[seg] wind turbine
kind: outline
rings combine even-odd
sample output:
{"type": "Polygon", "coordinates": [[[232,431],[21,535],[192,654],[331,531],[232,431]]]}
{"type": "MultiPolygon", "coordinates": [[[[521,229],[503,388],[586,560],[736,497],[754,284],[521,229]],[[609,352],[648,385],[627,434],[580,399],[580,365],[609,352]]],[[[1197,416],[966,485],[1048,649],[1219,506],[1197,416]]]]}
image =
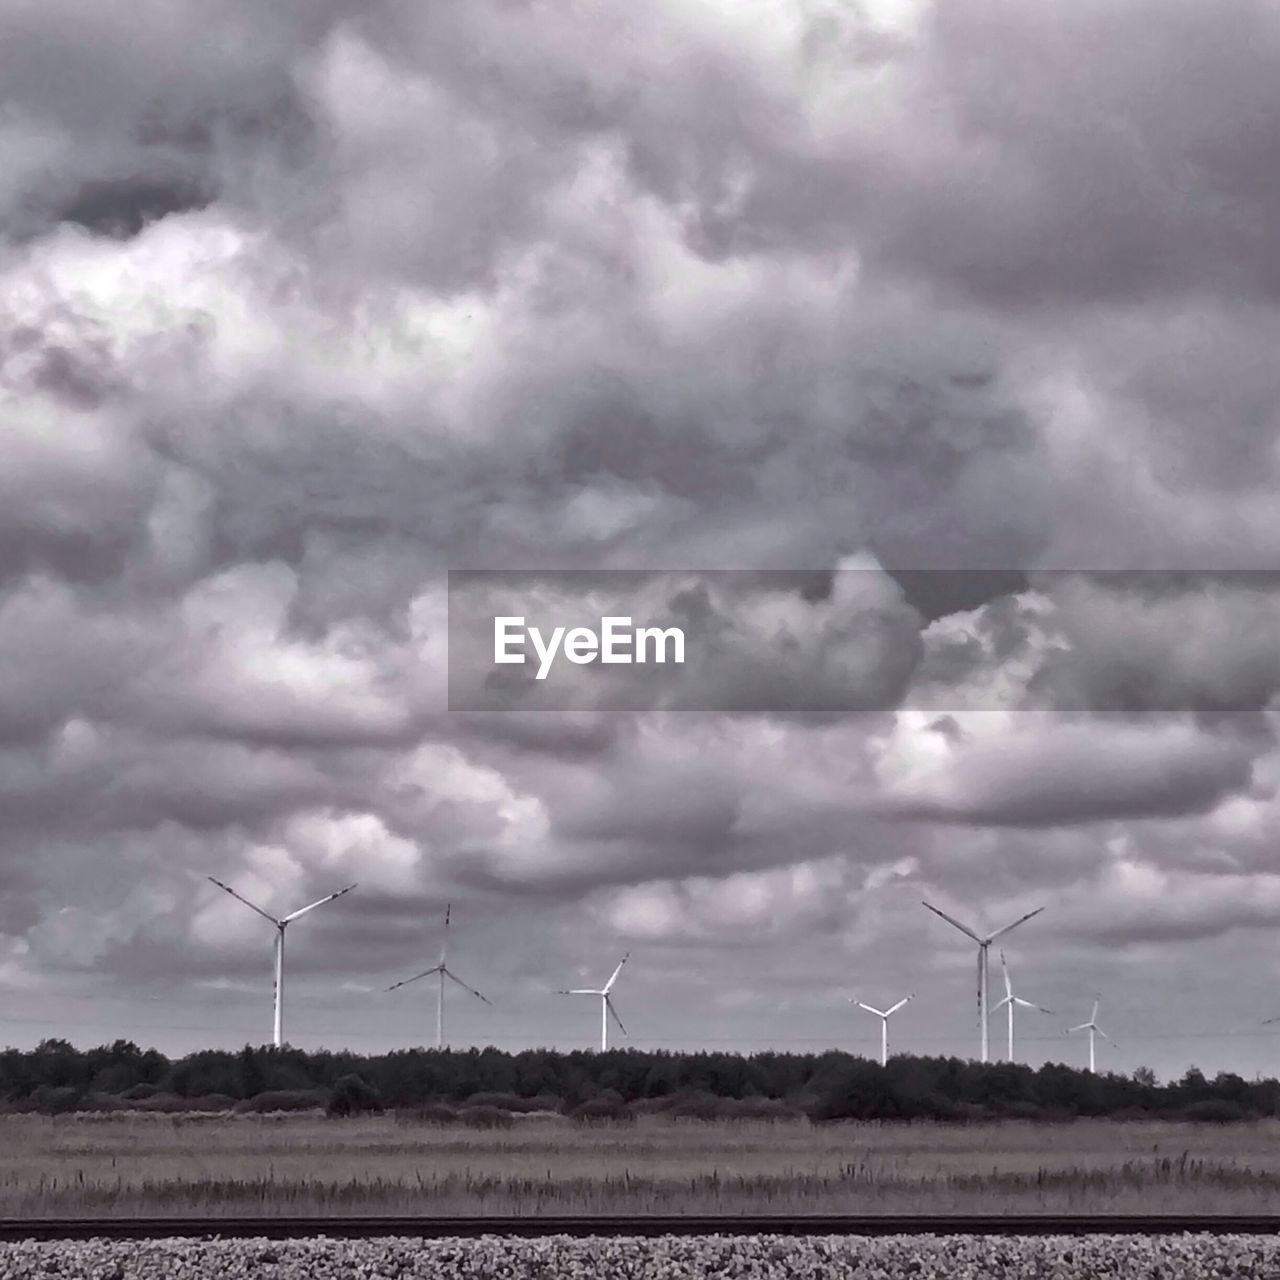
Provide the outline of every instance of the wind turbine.
{"type": "Polygon", "coordinates": [[[212,876],[207,876],[209,880],[230,895],[272,923],[276,927],[274,981],[274,1046],[279,1049],[283,1044],[283,1003],[284,997],[283,974],[284,942],[286,928],[290,923],[311,911],[347,893],[357,886],[352,884],[283,917],[276,918],[212,876]]]}
{"type": "Polygon", "coordinates": [[[447,904],[444,922],[440,959],[437,965],[410,978],[398,982],[387,988],[387,991],[393,991],[427,976],[438,975],[437,1026],[437,1050],[444,1050],[444,994],[446,977],[485,1003],[492,1006],[492,1002],[480,993],[463,982],[447,967],[446,960],[447,939],[451,913],[451,904],[447,904]]]}
{"type": "Polygon", "coordinates": [[[1068,1028],[1068,1033],[1087,1029],[1089,1033],[1089,1073],[1095,1073],[1095,1034],[1099,1035],[1108,1040],[1115,1046],[1114,1041],[1096,1022],[1100,1001],[1100,993],[1095,999],[1090,1020],[1085,1023],[1068,1028]]]}
{"type": "Polygon", "coordinates": [[[1018,1006],[1036,1010],[1048,1014],[1053,1014],[1052,1010],[1034,1004],[1014,994],[1007,964],[1003,950],[1000,956],[1006,995],[992,1010],[993,1014],[1006,1007],[1008,1011],[1008,1059],[1011,1063],[1014,1059],[1014,1008],[1018,1006]]]}
{"type": "Polygon", "coordinates": [[[859,1007],[880,1017],[882,1021],[881,1040],[881,1065],[886,1066],[888,1054],[888,1043],[887,1030],[889,1017],[900,1009],[914,997],[914,992],[897,1002],[888,1009],[883,1011],[851,997],[851,1003],[856,1003],[859,1007]]]}
{"type": "Polygon", "coordinates": [[[978,1006],[981,1035],[981,1062],[986,1063],[989,1057],[988,1024],[988,950],[992,942],[1043,911],[1045,907],[1040,907],[1020,917],[1012,923],[984,937],[931,904],[924,902],[922,904],[975,941],[978,945],[978,1006]]]}
{"type": "Polygon", "coordinates": [[[608,1046],[608,1018],[611,1014],[624,1035],[628,1034],[614,1007],[609,994],[629,956],[629,951],[623,957],[602,989],[584,989],[560,990],[556,994],[571,995],[588,995],[601,997],[601,1052],[606,1051],[608,1046]]]}

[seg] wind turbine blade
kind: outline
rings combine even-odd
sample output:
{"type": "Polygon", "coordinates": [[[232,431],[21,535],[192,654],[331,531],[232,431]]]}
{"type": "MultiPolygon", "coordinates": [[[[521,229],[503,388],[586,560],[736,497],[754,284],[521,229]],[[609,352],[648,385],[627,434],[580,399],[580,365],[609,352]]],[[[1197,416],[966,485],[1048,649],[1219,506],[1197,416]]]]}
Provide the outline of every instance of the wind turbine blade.
{"type": "Polygon", "coordinates": [[[975,932],[938,908],[922,900],[922,904],[975,941],[979,943],[983,941],[975,932]]]}
{"type": "Polygon", "coordinates": [[[450,971],[446,968],[442,968],[443,974],[465,990],[485,1003],[492,1006],[492,1002],[480,992],[470,987],[459,979],[450,971]]]}
{"type": "Polygon", "coordinates": [[[593,989],[581,989],[563,990],[556,991],[557,994],[565,994],[569,995],[582,994],[600,996],[604,994],[602,991],[593,989]]]}
{"type": "Polygon", "coordinates": [[[327,903],[349,892],[357,886],[355,884],[351,884],[282,918],[280,923],[286,924],[327,903]]]}
{"type": "Polygon", "coordinates": [[[222,882],[211,876],[205,877],[233,897],[272,923],[277,926],[284,922],[271,915],[261,908],[251,902],[222,882]]]}
{"type": "Polygon", "coordinates": [[[1089,1029],[1092,1025],[1092,1023],[1087,1023],[1083,1024],[1080,1024],[1066,1028],[1068,1032],[1079,1031],[1089,1029]]]}
{"type": "Polygon", "coordinates": [[[1100,998],[1094,1000],[1090,1023],[1096,1023],[1097,1014],[1099,1010],[1100,998]]]}
{"type": "Polygon", "coordinates": [[[858,1000],[857,1004],[865,1010],[883,1018],[887,1016],[885,1012],[858,1000]]]}
{"type": "Polygon", "coordinates": [[[1045,908],[1042,906],[1020,917],[1012,923],[1006,926],[990,935],[989,941],[1004,935],[1028,920],[1041,913],[1045,908]]]}
{"type": "Polygon", "coordinates": [[[1100,1027],[1095,1026],[1094,1029],[1097,1033],[1099,1035],[1111,1042],[1114,1046],[1116,1041],[1111,1037],[1100,1027]]]}
{"type": "Polygon", "coordinates": [[[1006,996],[995,1005],[990,1012],[993,1014],[1010,1004],[1022,1004],[1026,1003],[1011,996],[1006,996]]]}
{"type": "Polygon", "coordinates": [[[914,998],[914,992],[899,1001],[888,1009],[884,1016],[888,1017],[903,1007],[907,1003],[914,998]]]}
{"type": "Polygon", "coordinates": [[[1038,1005],[1018,997],[1014,997],[1014,1003],[1020,1006],[1053,1015],[1054,1011],[1038,1005]]]}
{"type": "Polygon", "coordinates": [[[442,968],[445,964],[449,926],[451,914],[451,903],[447,903],[446,908],[442,937],[440,959],[439,963],[442,968]]]}
{"type": "Polygon", "coordinates": [[[440,972],[440,966],[437,965],[410,978],[396,983],[386,989],[389,992],[416,981],[424,977],[432,975],[440,972]]]}
{"type": "Polygon", "coordinates": [[[616,981],[629,956],[629,951],[624,956],[615,969],[603,989],[604,993],[608,993],[616,981]]]}
{"type": "Polygon", "coordinates": [[[1004,952],[1001,950],[1000,955],[1001,965],[1004,983],[1006,991],[1006,996],[1009,1000],[1013,998],[1013,991],[1009,972],[1004,952]]]}
{"type": "Polygon", "coordinates": [[[624,1035],[629,1035],[622,1021],[616,1011],[609,996],[605,994],[604,998],[607,1010],[611,1015],[624,1035]]]}

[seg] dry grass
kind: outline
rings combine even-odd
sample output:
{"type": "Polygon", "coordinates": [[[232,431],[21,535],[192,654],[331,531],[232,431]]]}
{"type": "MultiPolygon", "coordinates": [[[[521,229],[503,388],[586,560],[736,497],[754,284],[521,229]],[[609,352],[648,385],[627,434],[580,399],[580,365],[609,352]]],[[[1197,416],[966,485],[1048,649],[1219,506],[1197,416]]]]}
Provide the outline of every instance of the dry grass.
{"type": "Polygon", "coordinates": [[[968,1126],[733,1122],[687,1122],[652,1116],[631,1123],[579,1126],[559,1117],[523,1117],[501,1132],[399,1124],[390,1116],[331,1121],[315,1116],[0,1116],[0,1214],[12,1216],[145,1214],[332,1213],[516,1214],[808,1212],[1242,1212],[1271,1210],[1280,1191],[1280,1123],[1268,1121],[1222,1127],[1152,1122],[1083,1121],[1062,1125],[1009,1122],[968,1126]]]}

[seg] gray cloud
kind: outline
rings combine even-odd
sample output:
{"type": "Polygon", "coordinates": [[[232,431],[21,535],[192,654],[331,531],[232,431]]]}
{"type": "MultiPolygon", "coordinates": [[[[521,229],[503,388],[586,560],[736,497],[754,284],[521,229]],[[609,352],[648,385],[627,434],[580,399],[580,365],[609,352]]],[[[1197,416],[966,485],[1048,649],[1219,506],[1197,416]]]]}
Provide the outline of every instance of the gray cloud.
{"type": "Polygon", "coordinates": [[[1246,789],[1251,779],[1251,756],[1242,743],[1202,735],[1178,725],[1153,727],[1102,722],[1085,725],[1044,723],[1021,724],[988,738],[946,745],[944,762],[920,779],[888,784],[883,805],[888,812],[925,820],[1020,826],[1050,826],[1128,817],[1171,816],[1209,812],[1228,795],[1246,789]]]}
{"type": "Polygon", "coordinates": [[[1271,575],[1249,574],[1225,577],[1194,575],[1179,580],[1150,575],[1063,579],[1053,589],[1055,622],[1065,642],[1048,654],[1032,686],[1059,707],[1136,712],[1191,710],[1206,713],[1243,713],[1265,707],[1280,687],[1280,647],[1274,642],[1278,584],[1271,575]]]}
{"type": "Polygon", "coordinates": [[[1036,570],[1274,566],[1280,535],[1275,509],[1276,17],[1262,4],[944,4],[888,31],[843,5],[603,5],[587,13],[516,4],[173,3],[125,25],[83,0],[49,0],[0,14],[6,97],[0,182],[0,809],[0,971],[13,1017],[100,1017],[66,993],[144,987],[157,1005],[122,1003],[118,1031],[149,1019],[161,1041],[239,1040],[258,1006],[268,946],[201,877],[212,872],[276,904],[356,878],[362,887],[297,939],[299,1038],[336,1023],[371,1042],[399,1042],[406,1013],[368,995],[428,939],[443,901],[456,896],[474,961],[514,994],[507,1023],[462,1023],[467,1035],[579,1036],[537,993],[634,943],[633,1010],[649,1034],[751,1041],[779,1022],[744,972],[757,963],[798,1035],[828,1036],[844,973],[929,985],[939,1036],[966,1036],[969,1010],[945,996],[950,944],[920,927],[918,898],[933,891],[996,917],[1052,897],[1035,945],[1053,1007],[1106,978],[1158,1006],[1194,966],[1238,964],[1238,938],[1272,920],[1268,831],[1276,787],[1272,595],[1226,580],[1155,600],[1036,570]],[[885,598],[799,608],[793,663],[722,601],[701,615],[733,641],[734,662],[698,673],[721,711],[622,712],[587,697],[571,712],[450,713],[445,709],[446,568],[833,569],[861,556],[885,598]],[[744,715],[743,686],[822,701],[865,684],[862,714],[744,715]],[[700,970],[687,1010],[658,983],[690,955],[700,970]],[[985,570],[941,593],[906,570],[985,570]],[[1127,957],[1100,974],[1084,941],[1105,939],[1127,957]]]}

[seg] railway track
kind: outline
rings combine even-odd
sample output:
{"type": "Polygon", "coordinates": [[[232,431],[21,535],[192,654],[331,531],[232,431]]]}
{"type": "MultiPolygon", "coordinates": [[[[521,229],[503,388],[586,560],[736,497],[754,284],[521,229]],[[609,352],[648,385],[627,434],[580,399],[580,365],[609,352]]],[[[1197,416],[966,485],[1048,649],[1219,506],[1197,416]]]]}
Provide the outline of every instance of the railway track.
{"type": "Polygon", "coordinates": [[[820,1235],[871,1236],[906,1235],[1022,1236],[1114,1234],[1143,1236],[1177,1234],[1280,1234],[1280,1215],[914,1215],[626,1216],[522,1217],[421,1217],[417,1216],[277,1217],[182,1217],[0,1220],[0,1241],[109,1239],[120,1240],[184,1237],[232,1239],[254,1237],[281,1239],[324,1236],[334,1238],[359,1239],[395,1236],[426,1239],[471,1238],[487,1235],[530,1238],[551,1236],[598,1237],[749,1235],[815,1236],[820,1235]]]}

